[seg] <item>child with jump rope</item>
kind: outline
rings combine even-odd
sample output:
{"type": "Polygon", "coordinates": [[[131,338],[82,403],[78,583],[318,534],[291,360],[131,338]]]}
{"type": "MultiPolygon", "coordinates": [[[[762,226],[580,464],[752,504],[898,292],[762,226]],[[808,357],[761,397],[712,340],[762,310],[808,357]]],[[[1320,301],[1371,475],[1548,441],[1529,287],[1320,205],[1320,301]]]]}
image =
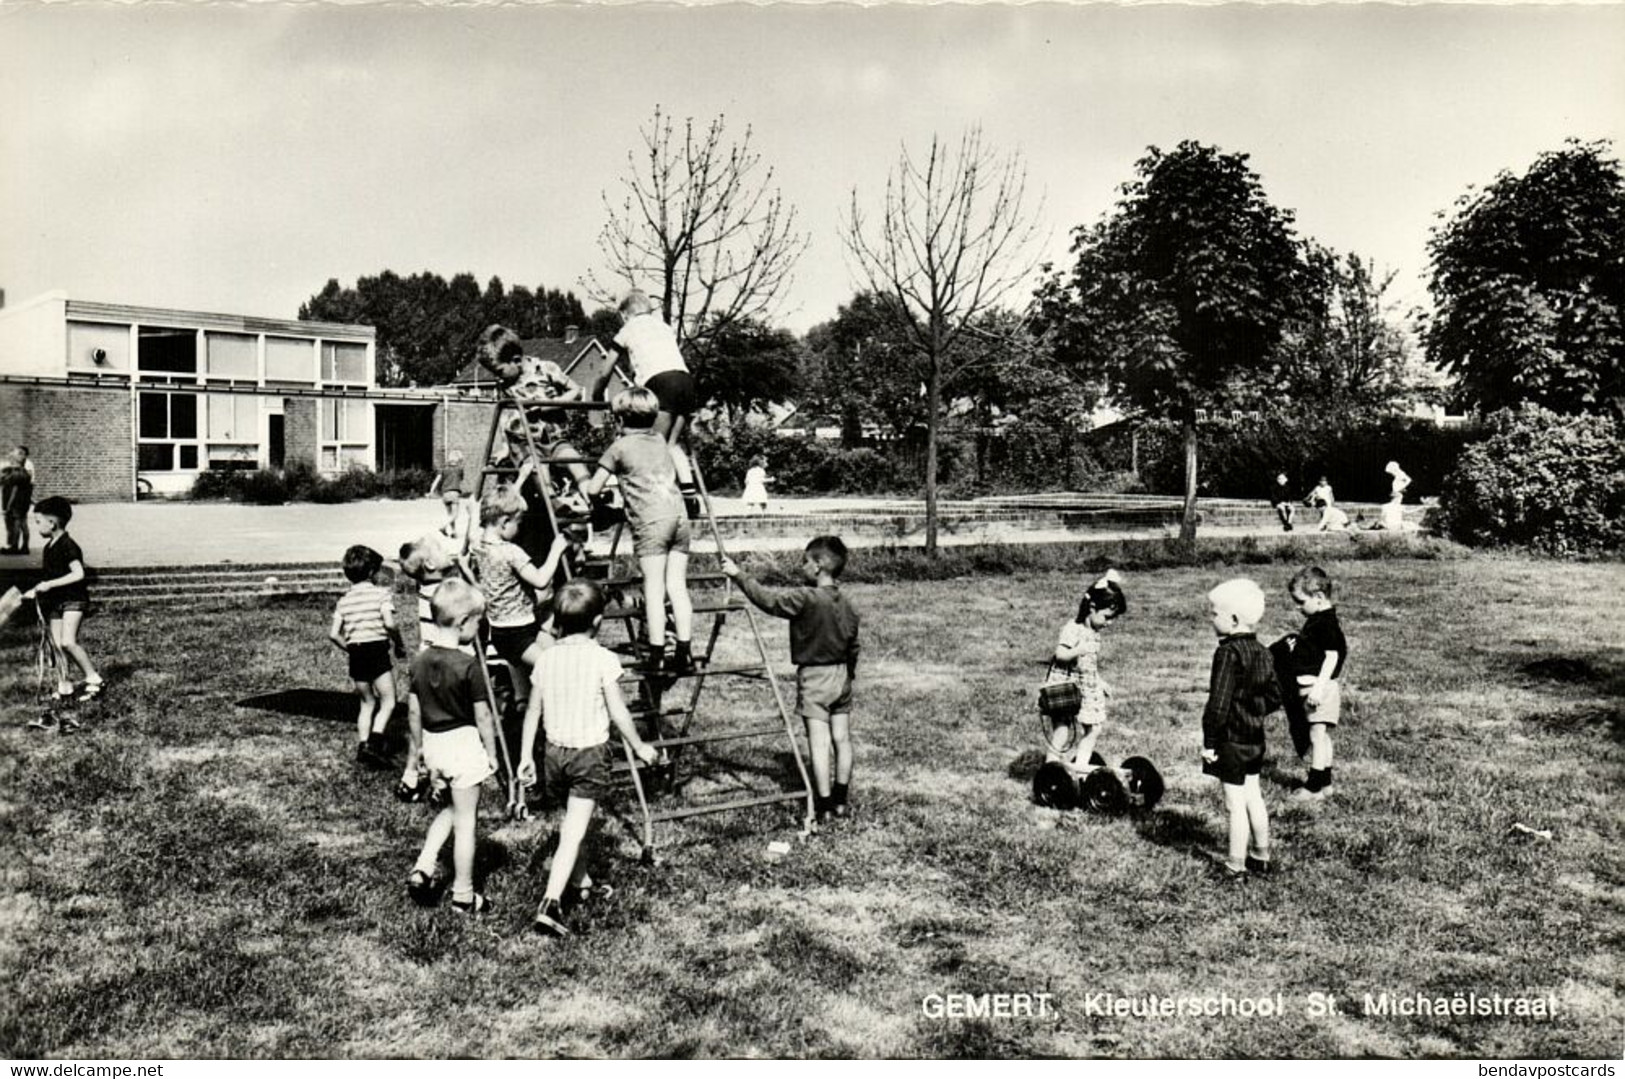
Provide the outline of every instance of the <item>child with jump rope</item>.
{"type": "Polygon", "coordinates": [[[392,591],[375,583],[384,564],[381,554],[361,544],[346,549],[341,568],[351,587],[336,604],[328,638],[348,656],[348,671],[358,698],[356,764],[369,767],[382,767],[387,763],[384,732],[395,708],[396,694],[392,655],[404,657],[406,649],[396,626],[392,591]]]}
{"type": "MultiPolygon", "coordinates": [[[[66,530],[72,515],[72,505],[66,498],[51,496],[36,502],[32,516],[33,529],[43,538],[42,579],[20,598],[36,603],[40,621],[49,627],[50,657],[56,664],[56,703],[89,702],[101,696],[104,682],[78,638],[80,626],[90,606],[83,551],[66,530]],[[76,697],[68,662],[70,658],[84,674],[84,682],[76,697]]],[[[62,733],[70,733],[79,726],[71,715],[59,721],[50,712],[30,723],[30,729],[45,730],[59,727],[62,733]]]]}
{"type": "Polygon", "coordinates": [[[1096,741],[1106,720],[1105,702],[1112,690],[1099,674],[1100,632],[1127,611],[1120,575],[1109,569],[1089,586],[1080,600],[1075,617],[1062,627],[1040,694],[1040,710],[1047,725],[1045,748],[1047,760],[1059,761],[1075,771],[1086,770],[1092,762],[1096,741]]]}

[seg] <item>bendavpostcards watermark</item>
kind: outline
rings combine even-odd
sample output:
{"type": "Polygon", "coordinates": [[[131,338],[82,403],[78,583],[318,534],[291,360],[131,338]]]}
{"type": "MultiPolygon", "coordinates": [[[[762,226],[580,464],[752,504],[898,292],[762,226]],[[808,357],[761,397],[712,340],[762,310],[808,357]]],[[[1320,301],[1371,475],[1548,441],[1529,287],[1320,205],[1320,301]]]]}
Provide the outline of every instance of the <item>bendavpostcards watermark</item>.
{"type": "Polygon", "coordinates": [[[1314,992],[1290,995],[1280,992],[1244,995],[1222,991],[1173,994],[1126,994],[1100,990],[1064,1000],[1051,992],[945,992],[928,994],[921,999],[921,1013],[929,1020],[1024,1020],[1053,1018],[1067,1011],[1085,1016],[1166,1020],[1222,1018],[1267,1020],[1288,1017],[1324,1018],[1349,1014],[1377,1018],[1503,1018],[1541,1021],[1555,1018],[1560,1006],[1555,994],[1545,993],[1465,990],[1446,993],[1381,991],[1357,993],[1314,992]]]}

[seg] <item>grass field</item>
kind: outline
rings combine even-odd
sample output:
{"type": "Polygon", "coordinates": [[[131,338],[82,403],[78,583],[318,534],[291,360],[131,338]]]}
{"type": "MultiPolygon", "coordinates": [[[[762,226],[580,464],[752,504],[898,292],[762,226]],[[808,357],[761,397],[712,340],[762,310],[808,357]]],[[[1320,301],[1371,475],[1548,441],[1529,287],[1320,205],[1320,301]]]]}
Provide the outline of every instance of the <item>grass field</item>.
{"type": "MultiPolygon", "coordinates": [[[[236,707],[243,698],[290,688],[344,689],[342,658],[324,641],[327,602],[106,613],[86,633],[111,685],[76,736],[29,734],[31,636],[15,627],[0,639],[0,788],[9,852],[0,902],[0,1055],[30,1057],[733,1055],[1381,1056],[1598,1057],[1619,1055],[1625,963],[1625,829],[1621,811],[1624,573],[1619,565],[1476,559],[1330,562],[1352,651],[1334,800],[1305,810],[1284,797],[1301,773],[1277,723],[1265,785],[1279,848],[1279,874],[1226,886],[1195,852],[1222,842],[1216,790],[1195,762],[1211,640],[1201,596],[1221,576],[1250,571],[1271,595],[1262,638],[1294,627],[1283,565],[1146,570],[1129,575],[1130,616],[1107,631],[1103,669],[1118,691],[1101,748],[1109,759],[1145,753],[1162,766],[1170,790],[1148,820],[1063,817],[1030,805],[1037,667],[1076,601],[1080,575],[1049,572],[851,586],[865,621],[853,818],[770,862],[766,844],[795,836],[789,809],[710,817],[662,831],[664,865],[642,868],[631,831],[611,822],[597,864],[619,890],[568,942],[541,941],[526,926],[541,892],[553,818],[507,823],[488,795],[479,870],[498,911],[483,922],[411,907],[402,888],[429,812],[390,799],[391,776],[353,770],[350,722],[236,707]],[[1091,993],[1285,995],[1285,1018],[1120,1018],[1088,1014],[1091,993]],[[1380,993],[1556,995],[1555,1018],[1364,1016],[1360,999],[1380,993]],[[921,1009],[929,993],[1051,992],[1055,1010],[1041,1019],[931,1019],[921,1009]],[[1310,992],[1340,994],[1346,1014],[1312,1019],[1303,1013],[1310,992]],[[1553,833],[1551,839],[1508,833],[1515,822],[1553,833]]],[[[696,799],[721,775],[771,788],[789,767],[775,747],[736,741],[687,790],[696,799]]],[[[761,685],[709,695],[700,722],[726,728],[767,710],[761,685]]],[[[783,623],[770,624],[772,655],[787,655],[783,623]]]]}

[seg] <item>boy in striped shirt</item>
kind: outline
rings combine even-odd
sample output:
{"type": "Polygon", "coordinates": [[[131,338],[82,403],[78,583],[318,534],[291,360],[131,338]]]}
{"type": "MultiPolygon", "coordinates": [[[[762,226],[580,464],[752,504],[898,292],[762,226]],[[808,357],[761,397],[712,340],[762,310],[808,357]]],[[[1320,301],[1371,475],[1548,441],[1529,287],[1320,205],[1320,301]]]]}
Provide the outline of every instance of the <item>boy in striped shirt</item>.
{"type": "Polygon", "coordinates": [[[654,763],[658,753],[639,737],[618,684],[622,669],[618,657],[595,641],[605,607],[604,593],[591,581],[575,579],[562,586],[555,597],[554,622],[560,640],[538,658],[523,727],[519,771],[520,781],[529,784],[535,781],[534,743],[543,718],[546,724],[545,781],[550,793],[566,796],[566,810],[559,829],[559,840],[543,899],[533,923],[538,931],[560,937],[568,935],[562,903],[568,886],[570,898],[579,901],[609,895],[608,887],[594,885],[579,857],[597,803],[610,792],[610,723],[614,724],[641,762],[654,763]]]}
{"type": "Polygon", "coordinates": [[[335,645],[348,654],[348,672],[359,698],[356,763],[376,768],[385,765],[384,730],[394,710],[396,695],[391,654],[405,657],[404,644],[395,623],[392,593],[373,582],[382,564],[382,555],[364,545],[351,546],[345,553],[341,569],[352,585],[336,605],[329,636],[335,645]]]}

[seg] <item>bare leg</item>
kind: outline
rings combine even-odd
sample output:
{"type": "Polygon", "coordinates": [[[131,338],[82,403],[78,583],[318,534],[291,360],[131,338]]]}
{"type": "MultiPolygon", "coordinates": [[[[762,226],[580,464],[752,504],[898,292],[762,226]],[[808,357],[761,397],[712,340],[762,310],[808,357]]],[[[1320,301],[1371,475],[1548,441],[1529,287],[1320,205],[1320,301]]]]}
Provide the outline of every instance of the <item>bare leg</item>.
{"type": "Polygon", "coordinates": [[[673,550],[667,553],[665,570],[667,595],[670,599],[677,641],[692,641],[693,605],[687,588],[686,575],[688,559],[688,553],[673,550]]]}
{"type": "Polygon", "coordinates": [[[584,863],[578,866],[579,856],[595,811],[595,801],[573,795],[568,798],[565,813],[559,827],[559,844],[554,856],[543,900],[559,900],[563,895],[568,884],[578,885],[586,874],[584,863]]]}
{"type": "Polygon", "coordinates": [[[371,721],[376,702],[372,686],[358,680],[355,684],[360,701],[358,708],[357,729],[357,741],[362,744],[366,743],[371,730],[371,721]]]}
{"type": "Polygon", "coordinates": [[[454,843],[453,854],[454,876],[452,895],[454,901],[468,902],[474,895],[473,869],[475,856],[477,812],[480,795],[480,786],[451,789],[454,843]]]}
{"type": "Polygon", "coordinates": [[[643,584],[644,614],[650,648],[656,651],[663,650],[665,638],[666,565],[667,554],[639,557],[643,584]]]}
{"type": "Polygon", "coordinates": [[[1258,775],[1245,776],[1245,782],[1242,789],[1245,793],[1245,810],[1252,841],[1246,852],[1261,861],[1268,861],[1270,856],[1270,838],[1267,814],[1258,775]]]}
{"type": "Polygon", "coordinates": [[[677,473],[677,478],[680,486],[693,484],[692,469],[686,455],[681,446],[681,442],[686,426],[686,417],[662,411],[656,415],[655,430],[668,441],[672,460],[677,473]]]}
{"type": "Polygon", "coordinates": [[[454,821],[454,810],[449,806],[440,810],[431,823],[427,831],[424,843],[414,867],[414,871],[421,871],[428,877],[433,878],[440,854],[446,841],[452,836],[454,821]]]}
{"type": "Polygon", "coordinates": [[[850,784],[853,767],[852,745],[850,735],[850,718],[848,713],[838,713],[831,716],[831,734],[833,745],[834,769],[833,782],[844,786],[850,784]]]}
{"type": "Polygon", "coordinates": [[[821,799],[828,799],[832,789],[831,762],[833,741],[831,723],[826,721],[807,719],[805,723],[808,737],[809,755],[813,773],[815,792],[821,799]]]}
{"type": "Polygon", "coordinates": [[[57,639],[60,649],[73,659],[83,671],[87,683],[98,683],[102,681],[101,677],[94,667],[85,649],[78,643],[77,634],[83,618],[83,611],[69,610],[61,613],[60,624],[56,619],[52,621],[53,631],[60,625],[60,635],[57,639]]]}
{"type": "Polygon", "coordinates": [[[1333,742],[1330,725],[1322,723],[1310,723],[1310,767],[1317,770],[1331,767],[1333,760],[1333,742]]]}
{"type": "MultiPolygon", "coordinates": [[[[1246,786],[1225,782],[1221,784],[1228,823],[1228,839],[1226,865],[1232,870],[1238,872],[1244,871],[1249,838],[1249,810],[1246,786]]],[[[1256,783],[1255,777],[1246,777],[1256,783]]]]}
{"type": "Polygon", "coordinates": [[[1087,769],[1100,731],[1100,725],[1082,725],[1082,733],[1074,754],[1074,761],[1080,769],[1087,769]]]}
{"type": "Polygon", "coordinates": [[[371,725],[371,734],[382,735],[394,713],[396,698],[396,689],[393,671],[388,671],[379,676],[374,682],[372,688],[378,698],[379,704],[371,725]]]}

